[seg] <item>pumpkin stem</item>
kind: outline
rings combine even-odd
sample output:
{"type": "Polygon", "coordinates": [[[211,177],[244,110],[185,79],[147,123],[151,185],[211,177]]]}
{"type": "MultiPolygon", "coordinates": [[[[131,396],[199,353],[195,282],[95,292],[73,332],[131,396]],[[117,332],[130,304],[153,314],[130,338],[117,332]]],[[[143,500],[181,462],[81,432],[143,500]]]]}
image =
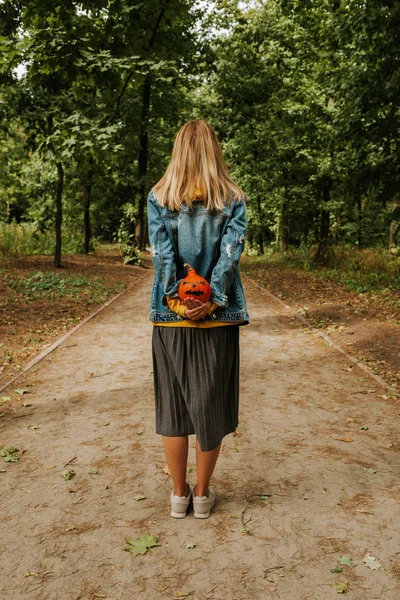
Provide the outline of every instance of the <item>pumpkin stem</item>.
{"type": "Polygon", "coordinates": [[[191,265],[187,263],[184,263],[184,267],[186,267],[189,273],[190,272],[195,270],[191,267],[191,265]]]}

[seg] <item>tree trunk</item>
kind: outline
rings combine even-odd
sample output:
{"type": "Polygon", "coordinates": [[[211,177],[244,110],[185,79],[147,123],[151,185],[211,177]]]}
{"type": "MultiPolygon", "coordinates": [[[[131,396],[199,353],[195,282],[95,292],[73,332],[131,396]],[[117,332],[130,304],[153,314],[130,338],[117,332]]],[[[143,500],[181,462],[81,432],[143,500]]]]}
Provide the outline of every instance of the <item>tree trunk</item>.
{"type": "Polygon", "coordinates": [[[325,249],[327,245],[329,236],[330,226],[330,211],[325,209],[321,211],[320,237],[320,245],[325,249]]]}
{"type": "MultiPolygon", "coordinates": [[[[393,248],[397,245],[397,225],[398,223],[397,216],[394,216],[392,222],[391,220],[389,235],[389,252],[391,252],[393,248]]],[[[394,198],[392,204],[392,213],[394,214],[400,206],[400,202],[398,198],[394,198]]]]}
{"type": "Polygon", "coordinates": [[[286,251],[289,246],[289,200],[285,195],[281,205],[281,211],[278,229],[277,244],[278,249],[282,251],[286,251]]]}
{"type": "Polygon", "coordinates": [[[358,217],[357,225],[357,229],[358,247],[361,248],[363,247],[363,213],[362,200],[360,196],[357,196],[357,219],[358,217]]]}
{"type": "Polygon", "coordinates": [[[253,240],[254,238],[253,233],[253,229],[251,228],[249,228],[247,238],[249,249],[252,249],[253,247],[253,240]]]}
{"type": "Polygon", "coordinates": [[[258,214],[257,242],[259,246],[260,252],[262,254],[264,254],[264,250],[263,229],[262,217],[261,204],[261,198],[259,194],[257,197],[257,216],[258,214]]]}
{"type": "Polygon", "coordinates": [[[62,164],[63,163],[57,162],[57,170],[58,176],[57,180],[56,203],[55,233],[56,238],[55,247],[55,253],[54,260],[56,269],[61,267],[61,261],[62,239],[61,233],[62,217],[62,199],[64,179],[64,172],[62,164]]]}
{"type": "Polygon", "coordinates": [[[92,233],[91,232],[90,209],[91,185],[85,182],[81,186],[81,197],[83,202],[84,216],[84,253],[89,255],[91,237],[92,233]]]}
{"type": "Polygon", "coordinates": [[[151,77],[148,73],[145,78],[143,90],[141,122],[139,138],[138,173],[139,188],[138,201],[138,218],[139,234],[137,242],[139,249],[143,250],[145,245],[144,224],[144,210],[146,202],[146,180],[148,160],[148,123],[151,94],[151,77]]]}
{"type": "Polygon", "coordinates": [[[322,206],[320,214],[320,221],[318,241],[318,246],[315,259],[320,262],[324,262],[327,256],[330,228],[330,211],[327,207],[330,199],[330,192],[331,180],[327,179],[322,182],[322,206]]]}
{"type": "MultiPolygon", "coordinates": [[[[146,180],[148,160],[148,126],[150,107],[151,91],[152,83],[150,73],[146,73],[143,89],[142,106],[141,121],[139,137],[138,174],[139,186],[138,214],[139,236],[137,243],[140,250],[143,250],[146,244],[144,211],[146,203],[146,180]]],[[[165,6],[162,6],[160,11],[148,45],[149,54],[154,48],[157,36],[165,11],[165,6]]]]}
{"type": "Polygon", "coordinates": [[[90,248],[90,244],[92,236],[92,232],[90,215],[91,193],[92,187],[93,165],[93,157],[89,157],[89,168],[86,180],[82,183],[81,188],[81,195],[83,203],[84,215],[84,253],[89,255],[90,248]]]}

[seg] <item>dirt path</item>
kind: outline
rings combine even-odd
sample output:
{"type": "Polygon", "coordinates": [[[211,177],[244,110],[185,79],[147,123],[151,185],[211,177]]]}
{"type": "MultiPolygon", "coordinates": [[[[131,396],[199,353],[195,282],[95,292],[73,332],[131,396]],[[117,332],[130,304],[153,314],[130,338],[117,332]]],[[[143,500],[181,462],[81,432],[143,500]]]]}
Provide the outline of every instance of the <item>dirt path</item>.
{"type": "MultiPolygon", "coordinates": [[[[134,292],[128,292],[70,338],[18,382],[18,387],[30,390],[10,405],[0,423],[0,444],[17,446],[21,457],[18,463],[1,463],[0,600],[63,600],[188,598],[195,600],[256,600],[260,599],[321,600],[336,598],[335,582],[348,583],[348,597],[355,600],[394,600],[400,597],[399,450],[399,402],[302,325],[246,279],[245,288],[252,325],[241,328],[241,388],[240,423],[236,433],[225,437],[212,484],[218,496],[216,510],[206,521],[188,518],[176,521],[169,516],[170,477],[164,472],[165,462],[161,438],[154,431],[151,361],[151,324],[147,321],[152,275],[150,271],[134,292]],[[126,537],[137,538],[142,532],[159,536],[160,546],[137,558],[124,550],[126,537]],[[382,564],[378,570],[369,569],[362,560],[367,552],[382,564]],[[342,572],[332,573],[343,555],[350,555],[352,566],[343,565],[342,572]],[[76,476],[65,482],[60,471],[73,468],[76,476]],[[136,502],[136,494],[147,496],[136,502]]],[[[188,481],[195,484],[194,439],[191,435],[188,481]]]]}

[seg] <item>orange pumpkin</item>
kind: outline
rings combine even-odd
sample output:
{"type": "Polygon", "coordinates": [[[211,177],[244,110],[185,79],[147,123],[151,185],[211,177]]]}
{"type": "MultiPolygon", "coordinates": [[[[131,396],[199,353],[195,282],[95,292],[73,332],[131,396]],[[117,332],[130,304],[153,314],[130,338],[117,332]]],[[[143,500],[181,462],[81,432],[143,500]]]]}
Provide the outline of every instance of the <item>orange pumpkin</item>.
{"type": "Polygon", "coordinates": [[[182,303],[187,298],[197,299],[204,303],[210,299],[211,293],[211,288],[208,282],[195,271],[189,264],[185,263],[184,266],[187,267],[188,273],[186,277],[181,282],[178,288],[178,295],[182,303]]]}

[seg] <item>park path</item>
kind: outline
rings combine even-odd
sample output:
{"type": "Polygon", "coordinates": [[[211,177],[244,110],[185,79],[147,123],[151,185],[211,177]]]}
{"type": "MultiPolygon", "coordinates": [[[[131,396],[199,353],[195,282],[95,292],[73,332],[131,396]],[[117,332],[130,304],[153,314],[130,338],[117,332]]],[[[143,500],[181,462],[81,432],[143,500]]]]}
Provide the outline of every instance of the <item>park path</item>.
{"type": "MultiPolygon", "coordinates": [[[[338,597],[334,584],[348,584],[347,597],[353,600],[394,600],[400,598],[399,453],[399,402],[301,324],[245,277],[244,282],[251,324],[241,328],[241,378],[240,423],[235,434],[225,436],[212,483],[217,495],[216,509],[206,521],[194,519],[192,514],[179,521],[169,517],[170,476],[162,470],[166,467],[161,438],[154,431],[151,344],[152,327],[147,316],[153,275],[151,270],[135,287],[81,328],[22,378],[15,387],[28,389],[13,412],[0,420],[0,444],[19,448],[20,462],[1,464],[0,600],[96,600],[187,598],[194,600],[255,600],[259,599],[322,600],[338,597]],[[161,545],[138,557],[124,551],[125,537],[136,538],[143,532],[158,536],[161,545]],[[363,562],[366,552],[377,559],[382,567],[374,571],[363,562]],[[331,573],[345,554],[351,557],[351,566],[343,565],[341,572],[331,573]],[[75,476],[66,482],[60,473],[64,469],[75,470],[75,476]],[[139,493],[147,498],[134,500],[139,493]]],[[[188,482],[195,484],[195,437],[190,437],[188,482]]]]}

